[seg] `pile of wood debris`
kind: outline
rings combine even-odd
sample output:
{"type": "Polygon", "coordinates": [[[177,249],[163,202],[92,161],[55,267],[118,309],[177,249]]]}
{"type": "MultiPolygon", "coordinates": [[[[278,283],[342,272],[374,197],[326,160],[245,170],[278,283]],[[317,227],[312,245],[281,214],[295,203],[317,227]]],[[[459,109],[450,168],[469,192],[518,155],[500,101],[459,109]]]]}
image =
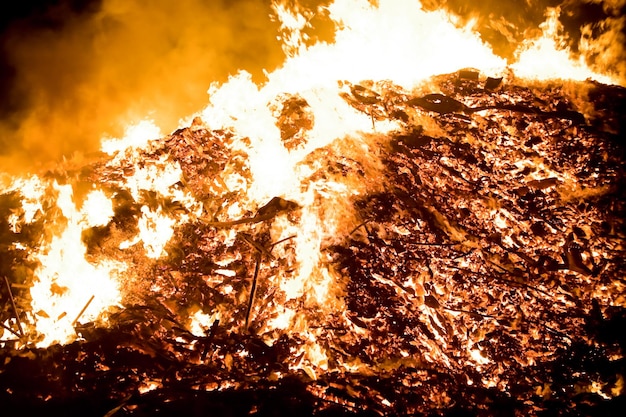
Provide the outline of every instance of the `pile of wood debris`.
{"type": "MultiPolygon", "coordinates": [[[[625,172],[624,149],[617,139],[624,133],[626,93],[622,88],[589,82],[536,84],[482,80],[470,70],[434,78],[426,91],[407,92],[387,82],[346,83],[345,101],[377,122],[396,119],[404,128],[376,140],[385,178],[370,178],[358,163],[330,147],[317,150],[309,158],[324,158],[312,176],[336,175],[368,182],[385,182],[381,190],[350,201],[362,222],[358,227],[322,249],[343,281],[346,320],[307,310],[328,360],[327,372],[296,367],[294,353],[308,343],[304,335],[286,330],[269,343],[260,330],[269,318],[260,305],[282,300],[264,277],[293,269],[295,245],[290,239],[272,243],[269,228],[278,215],[298,223],[299,205],[279,197],[240,220],[229,220],[227,213],[251,180],[246,153],[231,151],[232,132],[206,130],[200,123],[172,133],[143,152],[141,165],[165,158],[179,162],[185,180],[175,185],[192,193],[212,217],[199,215],[175,232],[167,247],[170,257],[148,262],[144,256],[119,250],[119,242],[136,234],[136,217],[142,205],[152,205],[175,215],[188,209],[155,193],[145,193],[139,201],[120,188],[137,161],[104,159],[63,175],[77,182],[101,184],[116,190],[114,221],[83,236],[90,255],[123,259],[135,267],[134,281],[122,309],[110,312],[107,328],[91,323],[77,326],[78,341],[64,346],[14,348],[9,342],[0,351],[0,406],[3,415],[48,414],[147,415],[180,413],[206,415],[610,415],[624,406],[626,298],[624,206],[625,172]],[[188,329],[190,310],[229,311],[228,320],[216,320],[199,336],[188,329]],[[224,182],[235,175],[239,186],[224,182]],[[282,258],[271,251],[281,244],[282,258]]],[[[43,223],[33,224],[16,235],[4,220],[17,205],[17,196],[1,195],[2,274],[8,278],[2,290],[3,322],[16,315],[15,303],[27,305],[28,256],[6,242],[27,242],[43,230],[43,223]]],[[[297,148],[313,124],[304,98],[288,97],[277,122],[287,149],[297,148]]]]}

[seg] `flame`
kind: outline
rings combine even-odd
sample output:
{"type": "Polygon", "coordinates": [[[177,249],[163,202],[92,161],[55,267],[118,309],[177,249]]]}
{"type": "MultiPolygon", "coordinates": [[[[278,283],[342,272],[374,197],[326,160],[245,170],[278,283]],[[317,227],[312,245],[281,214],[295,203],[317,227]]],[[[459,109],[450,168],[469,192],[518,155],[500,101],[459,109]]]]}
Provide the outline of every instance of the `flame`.
{"type": "Polygon", "coordinates": [[[162,135],[161,129],[151,120],[143,120],[138,123],[129,125],[126,129],[123,138],[103,137],[101,141],[101,150],[111,155],[128,148],[135,147],[141,148],[147,145],[150,141],[161,137],[162,135]]]}
{"type": "Polygon", "coordinates": [[[525,41],[517,51],[517,61],[510,66],[518,77],[543,80],[554,79],[563,79],[578,80],[593,79],[608,84],[619,84],[617,76],[599,74],[590,69],[585,61],[584,55],[579,55],[578,59],[574,59],[570,50],[561,36],[563,29],[559,21],[560,8],[547,8],[546,19],[540,26],[543,35],[539,38],[525,41]]]}
{"type": "Polygon", "coordinates": [[[20,211],[12,214],[8,220],[14,233],[20,233],[22,225],[32,223],[37,215],[43,211],[42,200],[45,193],[45,185],[39,177],[35,176],[29,178],[20,178],[13,181],[11,185],[6,188],[6,192],[13,192],[19,190],[22,197],[20,211]]]}
{"type": "Polygon", "coordinates": [[[67,343],[76,337],[74,327],[79,320],[94,321],[105,311],[111,307],[120,304],[121,298],[116,278],[127,268],[124,264],[110,260],[103,260],[93,263],[86,260],[86,249],[82,240],[82,232],[88,228],[107,224],[112,216],[113,212],[111,200],[102,191],[96,190],[90,192],[80,210],[76,208],[72,200],[72,187],[68,185],[59,185],[55,183],[53,187],[58,193],[57,205],[67,223],[58,235],[54,236],[48,245],[44,245],[34,257],[41,264],[35,271],[36,281],[30,290],[36,331],[44,336],[37,342],[37,346],[47,346],[53,343],[67,343]]]}
{"type": "Polygon", "coordinates": [[[453,71],[461,67],[472,66],[502,70],[505,62],[494,55],[468,27],[458,29],[444,12],[425,12],[417,1],[380,1],[377,8],[365,0],[339,0],[328,6],[330,17],[338,27],[333,44],[319,43],[307,47],[301,30],[307,23],[306,16],[298,15],[280,3],[274,7],[283,26],[291,31],[289,37],[283,40],[289,47],[289,57],[282,67],[268,75],[268,81],[261,87],[253,83],[249,73],[242,71],[223,85],[213,84],[209,90],[210,103],[199,115],[210,129],[228,129],[250,140],[250,144],[239,144],[250,156],[250,167],[255,180],[248,192],[257,201],[266,200],[276,195],[291,195],[300,182],[293,174],[299,161],[314,150],[340,138],[359,132],[375,131],[382,134],[398,126],[390,122],[378,123],[373,128],[371,118],[348,105],[340,96],[341,88],[337,83],[338,79],[356,82],[366,79],[392,80],[401,87],[412,88],[431,75],[453,71]],[[280,134],[272,108],[273,102],[287,94],[297,95],[305,100],[315,117],[314,126],[306,134],[306,144],[300,149],[287,151],[281,142],[280,134]],[[442,56],[441,51],[446,45],[453,46],[456,52],[442,56]]]}
{"type": "MultiPolygon", "coordinates": [[[[464,26],[443,11],[425,11],[418,0],[336,0],[322,9],[335,24],[334,42],[311,43],[304,30],[310,26],[311,12],[274,2],[273,9],[281,25],[281,37],[287,58],[281,67],[270,73],[262,86],[253,82],[251,74],[242,70],[223,84],[210,85],[208,106],[184,120],[180,125],[231,133],[234,139],[224,141],[224,146],[247,157],[245,163],[252,176],[249,182],[238,173],[225,170],[222,188],[242,198],[227,207],[226,214],[232,218],[253,212],[272,197],[280,196],[301,206],[297,220],[278,215],[271,228],[273,243],[291,238],[292,247],[272,246],[272,253],[293,260],[297,269],[267,278],[281,293],[258,330],[271,344],[287,329],[302,334],[303,340],[298,363],[289,366],[304,369],[312,376],[331,367],[321,332],[313,329],[311,323],[321,319],[310,312],[339,317],[345,326],[354,327],[345,316],[343,278],[331,268],[324,250],[340,236],[349,236],[362,222],[349,203],[351,198],[384,189],[384,183],[364,184],[358,170],[373,178],[380,178],[381,162],[375,152],[383,135],[400,127],[399,121],[377,120],[373,112],[358,111],[343,99],[350,85],[367,80],[386,80],[407,91],[421,89],[431,76],[470,67],[495,76],[512,70],[517,77],[585,79],[614,82],[613,77],[592,72],[582,60],[574,60],[559,38],[558,9],[549,10],[540,38],[526,42],[518,53],[518,61],[509,66],[482,41],[470,22],[464,26]],[[301,126],[293,145],[286,144],[278,120],[287,97],[302,105],[301,126]],[[341,156],[355,172],[330,175],[322,164],[327,151],[341,156]],[[306,306],[306,314],[295,305],[306,306]]],[[[36,342],[38,346],[68,342],[75,337],[74,326],[78,320],[97,320],[109,307],[122,304],[118,280],[134,275],[129,264],[105,258],[89,259],[81,236],[86,229],[110,225],[115,212],[109,195],[97,188],[90,192],[79,210],[74,203],[72,186],[55,184],[51,188],[57,193],[56,206],[62,214],[49,219],[51,238],[33,255],[39,264],[31,290],[34,327],[44,337],[36,342]]],[[[112,157],[107,166],[112,169],[125,166],[124,175],[109,180],[109,185],[128,192],[141,209],[135,218],[137,233],[119,244],[120,251],[136,251],[153,260],[168,257],[167,246],[181,226],[208,215],[208,202],[198,201],[186,187],[182,166],[164,153],[146,160],[144,151],[161,146],[158,139],[163,135],[154,122],[144,120],[128,127],[122,139],[103,137],[101,150],[112,157]],[[179,203],[184,208],[179,212],[167,211],[164,201],[179,203]]],[[[13,232],[19,232],[21,226],[50,215],[42,203],[50,187],[38,177],[14,182],[10,189],[21,190],[22,208],[9,219],[13,232]]],[[[190,330],[198,336],[216,319],[233,320],[226,311],[208,315],[199,311],[190,317],[190,330]]],[[[508,227],[506,212],[494,210],[489,214],[502,230],[508,227]]],[[[424,355],[449,363],[436,346],[424,355]]],[[[478,366],[487,364],[476,348],[469,353],[478,366]]],[[[424,295],[423,282],[411,278],[409,283],[424,295]]],[[[234,241],[236,232],[222,232],[226,243],[234,241]]],[[[229,278],[237,274],[225,267],[219,275],[229,278]]],[[[345,369],[362,367],[362,363],[341,364],[345,369]]],[[[233,288],[225,285],[222,292],[229,293],[233,288]]]]}

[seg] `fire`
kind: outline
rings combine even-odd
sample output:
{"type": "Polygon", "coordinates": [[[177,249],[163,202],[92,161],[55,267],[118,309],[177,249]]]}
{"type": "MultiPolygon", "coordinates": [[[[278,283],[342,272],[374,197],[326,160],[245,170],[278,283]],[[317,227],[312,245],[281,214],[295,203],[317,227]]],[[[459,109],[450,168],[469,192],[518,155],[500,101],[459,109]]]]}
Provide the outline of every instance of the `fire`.
{"type": "Polygon", "coordinates": [[[150,140],[154,140],[161,137],[162,133],[159,127],[155,125],[153,121],[147,120],[143,120],[136,124],[131,125],[127,127],[123,138],[120,139],[104,137],[101,142],[101,150],[111,155],[128,148],[135,147],[142,147],[147,145],[150,140]]]}
{"type": "MultiPolygon", "coordinates": [[[[223,178],[226,185],[231,191],[245,191],[247,199],[229,207],[229,216],[236,216],[278,194],[303,206],[299,224],[277,223],[271,234],[277,240],[293,234],[299,272],[277,284],[285,293],[287,301],[312,293],[311,300],[321,306],[329,302],[340,312],[343,307],[330,290],[337,278],[323,265],[322,246],[358,223],[351,210],[336,203],[374,189],[364,189],[358,182],[305,180],[316,168],[317,161],[306,161],[316,150],[356,134],[380,135],[398,128],[398,123],[375,120],[365,112],[359,112],[342,98],[347,82],[355,83],[365,79],[387,79],[406,89],[416,88],[431,76],[472,66],[494,74],[502,73],[506,66],[504,61],[493,54],[472,30],[472,23],[460,28],[444,11],[429,12],[422,9],[417,1],[380,0],[376,5],[360,0],[336,0],[325,9],[337,28],[334,43],[307,44],[303,29],[309,25],[307,17],[281,4],[274,4],[274,10],[281,22],[282,38],[288,58],[282,67],[267,75],[268,81],[259,87],[244,70],[222,85],[214,84],[209,91],[210,105],[199,113],[204,125],[214,130],[227,130],[246,140],[235,140],[231,146],[235,151],[245,151],[253,178],[248,186],[235,176],[223,178]],[[286,149],[276,122],[281,100],[286,95],[299,96],[312,116],[299,146],[286,149]]],[[[85,228],[106,225],[113,215],[110,200],[102,193],[91,193],[80,211],[72,205],[70,186],[54,186],[59,194],[59,205],[67,224],[37,256],[42,266],[36,271],[37,281],[31,292],[33,309],[48,318],[37,317],[38,331],[47,335],[41,346],[54,341],[69,342],[73,315],[90,299],[89,289],[96,282],[105,289],[89,305],[83,319],[93,318],[107,306],[118,304],[120,300],[115,277],[129,267],[118,262],[88,263],[80,237],[85,228]],[[74,289],[69,277],[94,277],[84,280],[85,289],[74,289]],[[44,331],[43,322],[60,330],[44,331]]],[[[129,127],[123,140],[107,138],[102,141],[102,150],[114,156],[110,166],[132,161],[132,173],[118,184],[129,191],[135,201],[142,201],[145,192],[153,192],[164,198],[172,198],[184,205],[189,214],[174,216],[164,213],[162,207],[142,206],[135,237],[120,243],[120,250],[130,250],[141,242],[148,258],[159,258],[167,255],[165,248],[178,227],[202,215],[202,204],[175,186],[182,180],[182,170],[165,155],[147,164],[137,154],[162,134],[153,122],[143,121],[129,127]]],[[[545,78],[564,77],[579,79],[591,76],[604,81],[610,80],[592,72],[581,62],[573,62],[558,41],[558,9],[551,9],[544,24],[542,37],[523,45],[518,62],[511,66],[517,76],[545,78]],[[554,64],[546,66],[546,57],[554,64]],[[541,68],[531,65],[541,61],[541,68]]],[[[371,144],[350,142],[349,146],[343,145],[337,152],[352,152],[350,157],[375,171],[379,162],[369,149],[371,144]]],[[[23,222],[30,223],[36,211],[41,209],[42,191],[30,198],[27,183],[14,184],[23,194],[23,222]]],[[[280,329],[295,320],[297,313],[289,308],[271,322],[280,329]]],[[[495,221],[506,227],[506,220],[499,214],[495,221]]],[[[19,223],[15,217],[11,222],[16,231],[19,223]]]]}
{"type": "Polygon", "coordinates": [[[35,271],[36,281],[30,290],[36,331],[43,335],[43,339],[37,341],[37,346],[47,346],[53,343],[67,343],[75,338],[74,327],[79,320],[93,321],[111,306],[119,305],[121,299],[116,278],[127,268],[125,264],[114,261],[100,261],[94,264],[85,259],[86,249],[81,238],[82,232],[88,228],[106,225],[113,215],[111,200],[101,191],[95,190],[89,193],[81,209],[77,210],[72,200],[72,187],[68,185],[62,186],[54,183],[53,187],[58,193],[57,205],[67,223],[58,235],[54,236],[49,244],[43,246],[35,257],[41,266],[35,271]]]}
{"type": "Polygon", "coordinates": [[[558,20],[560,12],[559,7],[547,9],[546,21],[541,24],[542,36],[537,39],[528,40],[518,49],[517,60],[511,67],[518,77],[543,79],[561,79],[583,80],[591,78],[604,83],[617,83],[615,77],[596,73],[588,67],[582,54],[577,60],[572,58],[571,52],[560,36],[562,27],[558,20]]]}
{"type": "MultiPolygon", "coordinates": [[[[552,283],[526,284],[533,271],[569,271],[591,281],[605,248],[582,251],[593,229],[567,223],[569,220],[542,220],[536,207],[532,226],[520,225],[518,209],[505,204],[510,194],[525,204],[538,204],[533,198],[553,198],[564,205],[570,201],[608,192],[602,185],[581,184],[568,168],[550,166],[540,155],[541,145],[524,143],[525,149],[510,149],[507,140],[517,140],[530,132],[577,132],[577,116],[570,103],[544,103],[540,111],[512,101],[498,90],[482,103],[480,94],[467,94],[463,102],[447,96],[451,83],[435,82],[435,76],[463,69],[478,84],[494,79],[553,80],[559,78],[616,83],[616,76],[594,72],[581,60],[575,60],[559,40],[558,8],[548,10],[540,39],[528,40],[510,65],[484,44],[470,22],[464,26],[443,11],[425,11],[417,0],[337,0],[317,11],[325,11],[336,27],[333,43],[311,43],[305,33],[314,12],[274,3],[286,55],[284,65],[268,74],[262,85],[243,69],[222,84],[211,84],[207,106],[181,121],[181,128],[164,138],[156,124],[145,120],[129,127],[122,139],[103,137],[101,158],[84,171],[52,172],[46,177],[16,178],[2,188],[2,194],[16,194],[19,203],[7,220],[13,234],[40,226],[38,241],[25,249],[35,266],[28,281],[30,311],[20,315],[27,318],[25,336],[16,330],[18,322],[6,320],[3,332],[21,336],[20,347],[45,347],[79,338],[78,323],[92,322],[106,327],[109,315],[134,307],[138,299],[157,307],[169,317],[164,327],[184,334],[177,340],[195,354],[194,363],[209,364],[213,359],[230,371],[238,361],[260,354],[242,346],[237,352],[213,353],[212,360],[201,345],[225,329],[234,334],[256,336],[263,349],[280,348],[288,336],[288,364],[280,372],[302,372],[313,381],[332,372],[382,375],[394,368],[417,369],[435,364],[445,369],[468,366],[478,373],[466,383],[485,387],[501,387],[506,367],[494,359],[488,338],[497,328],[542,327],[525,321],[521,309],[501,311],[489,306],[472,311],[470,306],[478,296],[466,288],[488,276],[478,265],[489,264],[507,276],[502,280],[527,290],[524,297],[538,303],[551,289],[552,283]],[[441,177],[481,198],[457,201],[457,219],[444,215],[423,195],[410,195],[405,205],[389,203],[419,182],[441,177]],[[381,336],[380,325],[391,318],[372,307],[361,317],[347,313],[356,296],[377,284],[386,290],[376,294],[413,318],[393,317],[394,338],[381,336]],[[471,146],[480,157],[491,158],[481,172],[506,172],[500,180],[513,188],[505,197],[484,186],[489,176],[455,171],[449,148],[461,152],[471,146]],[[429,152],[438,169],[407,165],[420,150],[441,139],[429,152]],[[450,257],[414,260],[409,253],[423,247],[438,247],[450,257]],[[463,222],[463,216],[494,226],[489,236],[480,236],[463,222]],[[487,143],[477,133],[481,129],[501,129],[500,143],[487,143]],[[174,296],[185,291],[184,286],[198,285],[198,293],[183,306],[174,296]],[[558,241],[562,254],[540,238],[567,230],[573,231],[558,241]],[[391,353],[384,361],[367,360],[381,344],[391,353]],[[362,356],[351,345],[359,337],[371,342],[362,356]],[[388,256],[399,261],[375,270],[378,257],[388,256]],[[514,124],[509,115],[518,113],[529,115],[524,126],[514,124]],[[428,91],[434,109],[425,109],[417,100],[428,91]],[[453,123],[468,125],[465,137],[456,136],[453,123]],[[506,152],[518,152],[506,163],[494,157],[506,152]],[[402,220],[391,226],[385,223],[392,212],[402,220]],[[533,258],[523,251],[535,239],[533,258]],[[359,275],[359,284],[352,282],[347,270],[359,275]],[[436,277],[453,276],[457,286],[436,277]],[[379,252],[369,253],[363,247],[380,246],[379,252]],[[475,298],[466,300],[457,294],[463,291],[475,298]],[[386,177],[395,166],[394,183],[386,177]],[[430,240],[410,240],[414,236],[427,236],[430,240]]],[[[621,291],[619,282],[596,288],[595,295],[608,303],[624,304],[608,294],[621,291]]],[[[563,307],[574,305],[568,288],[559,288],[554,302],[563,307]]],[[[144,394],[164,387],[160,378],[147,380],[137,389],[144,394]]],[[[558,331],[548,332],[550,346],[568,346],[558,331]]],[[[136,350],[155,356],[152,346],[138,346],[136,350]]],[[[601,382],[585,388],[589,392],[601,391],[601,382]]],[[[391,408],[392,402],[380,394],[380,403],[391,408]]],[[[403,384],[418,384],[408,376],[403,384]]]]}
{"type": "MultiPolygon", "coordinates": [[[[233,191],[244,190],[248,201],[240,201],[245,211],[278,194],[305,207],[297,225],[287,223],[274,227],[272,234],[277,241],[286,235],[294,235],[299,272],[277,284],[286,293],[286,301],[311,293],[319,306],[329,302],[340,312],[344,306],[328,292],[336,279],[320,257],[324,244],[359,222],[349,210],[335,203],[375,189],[364,189],[358,182],[306,181],[307,176],[316,169],[306,157],[337,140],[362,133],[383,134],[399,127],[397,123],[376,120],[366,113],[357,111],[342,98],[347,81],[355,83],[365,79],[387,79],[406,89],[416,88],[431,76],[473,66],[494,74],[502,73],[506,66],[504,60],[494,55],[472,30],[472,23],[460,28],[444,11],[427,12],[414,0],[382,0],[374,4],[360,0],[336,0],[325,9],[337,28],[334,43],[306,45],[307,37],[303,33],[310,17],[279,3],[272,6],[281,23],[282,39],[288,58],[282,67],[267,75],[268,81],[260,87],[254,83],[244,70],[223,85],[214,84],[209,91],[210,105],[198,114],[205,125],[214,130],[228,130],[247,140],[233,142],[232,149],[246,152],[253,179],[247,186],[235,177],[225,177],[226,186],[233,191]],[[299,146],[286,150],[276,121],[281,99],[286,95],[299,96],[312,116],[299,146]]],[[[37,256],[42,265],[36,272],[38,280],[32,291],[34,311],[44,312],[49,318],[38,318],[38,331],[48,335],[40,345],[56,341],[71,341],[72,316],[63,303],[77,307],[91,299],[87,288],[97,281],[109,295],[95,298],[87,311],[99,311],[120,301],[115,276],[128,267],[116,262],[94,265],[84,260],[85,249],[80,240],[80,233],[88,227],[105,225],[112,215],[111,203],[103,193],[92,193],[78,212],[71,203],[71,187],[57,187],[60,208],[68,224],[37,256]],[[82,290],[75,290],[65,276],[93,276],[94,281],[82,290]],[[45,320],[48,326],[64,330],[43,331],[45,320]],[[62,297],[65,293],[73,295],[67,301],[62,297]],[[68,317],[59,325],[60,316],[68,317]]],[[[182,170],[165,155],[146,165],[137,154],[162,134],[153,122],[143,121],[128,128],[124,139],[103,138],[102,150],[114,156],[111,166],[132,160],[132,173],[119,185],[128,190],[135,201],[141,201],[146,191],[181,202],[190,213],[179,216],[168,215],[159,207],[143,206],[137,222],[138,232],[136,236],[119,244],[121,250],[130,250],[141,242],[148,258],[166,257],[165,248],[177,227],[202,215],[202,204],[175,186],[182,178],[182,170]]],[[[517,62],[511,66],[517,76],[545,78],[564,77],[579,79],[592,76],[603,81],[610,80],[588,70],[582,62],[573,62],[558,42],[558,9],[550,9],[541,38],[523,45],[517,62]],[[549,57],[553,65],[544,65],[549,57]],[[541,68],[531,65],[541,61],[541,68]]],[[[379,162],[369,149],[370,144],[351,142],[349,147],[344,144],[340,152],[356,152],[350,156],[374,170],[379,162]],[[371,161],[363,161],[358,154],[365,155],[371,161]]],[[[36,197],[29,197],[27,183],[17,184],[23,195],[24,222],[31,222],[35,211],[41,209],[42,190],[36,197]]],[[[284,329],[298,314],[288,309],[270,323],[284,329]]],[[[231,204],[228,215],[235,216],[244,211],[231,204]]],[[[93,314],[84,314],[83,319],[95,318],[93,314]]],[[[507,226],[502,216],[495,219],[507,226]]]]}
{"type": "Polygon", "coordinates": [[[42,201],[45,191],[45,186],[39,177],[33,176],[32,178],[26,179],[17,179],[5,190],[9,191],[14,191],[19,190],[22,196],[21,212],[12,214],[8,220],[11,225],[12,230],[16,233],[20,232],[22,224],[29,224],[33,222],[38,212],[43,211],[42,201]]]}

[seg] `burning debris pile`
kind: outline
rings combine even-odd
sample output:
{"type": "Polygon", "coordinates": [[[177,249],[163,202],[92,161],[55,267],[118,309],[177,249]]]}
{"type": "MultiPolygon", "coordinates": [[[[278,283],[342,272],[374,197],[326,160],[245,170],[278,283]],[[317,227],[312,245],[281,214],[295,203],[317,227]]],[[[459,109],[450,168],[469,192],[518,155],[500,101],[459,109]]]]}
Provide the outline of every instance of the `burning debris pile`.
{"type": "Polygon", "coordinates": [[[626,285],[624,281],[624,151],[616,139],[623,133],[625,90],[591,82],[531,84],[483,77],[471,69],[434,78],[422,88],[409,92],[389,82],[341,83],[342,99],[372,124],[372,132],[329,140],[326,145],[307,149],[307,134],[317,123],[304,96],[279,96],[273,112],[285,153],[301,155],[294,165],[295,191],[262,199],[249,196],[255,181],[250,139],[231,130],[209,130],[199,117],[190,126],[140,148],[129,148],[79,164],[73,163],[4,191],[0,198],[0,220],[3,330],[0,380],[3,415],[75,412],[103,415],[149,415],[176,412],[228,415],[496,415],[606,415],[623,404],[626,285]],[[74,300],[39,307],[33,288],[44,287],[48,299],[62,299],[76,290],[59,273],[43,278],[52,260],[52,224],[63,231],[77,225],[74,237],[84,249],[64,245],[60,255],[70,265],[85,262],[89,267],[68,272],[87,286],[74,300]],[[102,270],[119,285],[112,289],[90,276],[102,270]],[[87,216],[89,201],[104,211],[100,219],[87,216]]]}

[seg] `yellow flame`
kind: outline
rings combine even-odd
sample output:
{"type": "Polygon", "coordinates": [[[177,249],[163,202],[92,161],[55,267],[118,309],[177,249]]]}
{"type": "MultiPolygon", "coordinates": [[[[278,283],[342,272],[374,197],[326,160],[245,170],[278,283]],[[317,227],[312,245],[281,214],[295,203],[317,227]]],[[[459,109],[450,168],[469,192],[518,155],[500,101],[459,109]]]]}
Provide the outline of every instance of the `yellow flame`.
{"type": "Polygon", "coordinates": [[[190,316],[190,320],[189,329],[192,334],[199,337],[203,337],[207,335],[208,330],[214,322],[220,318],[219,313],[213,314],[206,314],[201,311],[202,310],[198,310],[190,316]]]}
{"type": "Polygon", "coordinates": [[[561,79],[580,80],[592,79],[609,84],[618,83],[614,77],[597,73],[591,70],[586,63],[583,54],[577,59],[572,58],[572,53],[559,34],[562,30],[562,26],[558,20],[560,11],[558,8],[549,8],[546,14],[546,20],[540,26],[542,33],[541,38],[526,41],[518,50],[517,62],[511,65],[516,76],[526,78],[543,80],[554,79],[561,79]]]}
{"type": "Polygon", "coordinates": [[[157,259],[168,254],[164,249],[165,246],[173,235],[174,231],[175,220],[163,214],[161,210],[153,211],[146,206],[141,207],[142,216],[138,221],[139,232],[139,240],[142,241],[148,257],[157,259]]]}
{"type": "MultiPolygon", "coordinates": [[[[297,163],[314,150],[335,140],[357,132],[386,132],[398,126],[392,123],[380,123],[373,126],[371,118],[348,105],[340,96],[341,89],[337,80],[356,82],[367,79],[383,80],[388,79],[410,89],[431,75],[454,71],[461,67],[472,66],[500,70],[504,68],[504,61],[494,55],[468,27],[458,29],[444,12],[425,12],[417,0],[381,0],[377,7],[364,0],[338,0],[328,6],[330,16],[338,27],[333,44],[320,43],[306,47],[302,41],[291,37],[290,42],[297,52],[290,56],[282,67],[268,75],[268,80],[261,88],[253,83],[249,73],[242,71],[223,85],[213,84],[209,90],[210,104],[199,115],[211,129],[230,129],[238,135],[251,141],[240,144],[250,156],[250,167],[254,177],[254,183],[248,192],[252,199],[260,202],[277,195],[292,194],[299,182],[293,174],[297,163]],[[287,151],[281,143],[280,134],[271,108],[276,98],[286,94],[298,94],[305,99],[315,116],[314,128],[306,135],[307,143],[302,149],[287,151]],[[442,56],[442,48],[449,47],[455,50],[442,56]]],[[[276,5],[275,9],[284,26],[298,34],[307,21],[306,16],[298,16],[281,5],[276,5]]]]}
{"type": "Polygon", "coordinates": [[[29,224],[33,222],[38,214],[41,214],[43,210],[42,201],[46,190],[46,186],[42,180],[37,176],[32,176],[28,178],[20,178],[16,179],[7,187],[2,192],[18,192],[22,195],[21,202],[21,209],[17,212],[12,213],[7,220],[11,228],[14,233],[20,233],[23,224],[29,224]]]}
{"type": "Polygon", "coordinates": [[[101,141],[101,151],[111,154],[133,147],[141,148],[147,145],[150,141],[162,137],[162,133],[159,127],[151,120],[143,120],[135,124],[131,124],[126,128],[124,136],[120,138],[103,137],[101,141]]]}
{"type": "Polygon", "coordinates": [[[74,326],[80,321],[94,321],[111,306],[119,304],[121,300],[116,277],[125,270],[125,265],[115,261],[103,260],[92,263],[85,259],[86,249],[82,239],[82,232],[89,227],[99,226],[108,223],[113,214],[111,201],[101,191],[95,190],[89,194],[81,210],[77,210],[72,200],[72,186],[54,184],[54,188],[58,191],[57,205],[68,223],[60,234],[53,237],[50,243],[34,256],[41,264],[35,271],[36,280],[30,291],[32,299],[32,309],[35,315],[35,326],[37,331],[43,335],[43,339],[37,342],[37,346],[47,346],[53,343],[67,343],[75,338],[74,326]]]}
{"type": "Polygon", "coordinates": [[[303,41],[307,37],[301,32],[305,27],[309,26],[306,16],[303,15],[297,3],[290,7],[285,4],[272,3],[272,8],[281,23],[280,30],[284,35],[277,37],[280,39],[283,50],[287,56],[293,56],[300,52],[304,46],[303,41]]]}

